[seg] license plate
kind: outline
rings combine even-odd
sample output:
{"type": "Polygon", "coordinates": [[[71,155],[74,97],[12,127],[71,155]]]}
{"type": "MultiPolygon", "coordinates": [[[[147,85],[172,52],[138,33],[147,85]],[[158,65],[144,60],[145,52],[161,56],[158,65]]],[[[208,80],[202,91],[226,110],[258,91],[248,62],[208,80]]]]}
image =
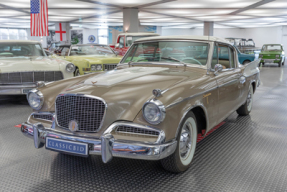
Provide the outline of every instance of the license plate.
{"type": "Polygon", "coordinates": [[[23,94],[26,94],[31,90],[33,89],[23,89],[22,92],[23,90],[23,94]]]}
{"type": "Polygon", "coordinates": [[[71,154],[83,156],[88,156],[88,144],[84,143],[69,141],[60,139],[50,138],[52,137],[47,137],[46,140],[46,149],[47,149],[64,152],[71,154]]]}

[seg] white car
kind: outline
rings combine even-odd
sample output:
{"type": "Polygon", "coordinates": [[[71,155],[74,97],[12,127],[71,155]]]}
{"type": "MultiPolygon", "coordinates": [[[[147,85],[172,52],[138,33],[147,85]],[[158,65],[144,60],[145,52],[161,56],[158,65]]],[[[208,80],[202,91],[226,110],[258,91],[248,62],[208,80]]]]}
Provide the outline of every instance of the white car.
{"type": "Polygon", "coordinates": [[[20,95],[28,93],[30,90],[42,85],[47,82],[55,81],[73,77],[75,68],[74,64],[67,61],[55,58],[48,57],[44,51],[42,47],[40,42],[34,41],[21,41],[1,40],[0,43],[0,95],[20,95]]]}

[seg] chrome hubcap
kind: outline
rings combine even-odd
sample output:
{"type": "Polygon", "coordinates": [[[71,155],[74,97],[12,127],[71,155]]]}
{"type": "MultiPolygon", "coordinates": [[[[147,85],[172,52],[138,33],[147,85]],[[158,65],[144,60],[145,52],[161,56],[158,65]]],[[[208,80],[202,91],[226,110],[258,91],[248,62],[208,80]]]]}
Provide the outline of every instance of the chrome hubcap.
{"type": "Polygon", "coordinates": [[[186,158],[189,154],[190,150],[192,146],[192,139],[191,135],[192,131],[192,125],[188,122],[186,122],[181,132],[180,139],[179,147],[180,153],[181,158],[186,158]]]}

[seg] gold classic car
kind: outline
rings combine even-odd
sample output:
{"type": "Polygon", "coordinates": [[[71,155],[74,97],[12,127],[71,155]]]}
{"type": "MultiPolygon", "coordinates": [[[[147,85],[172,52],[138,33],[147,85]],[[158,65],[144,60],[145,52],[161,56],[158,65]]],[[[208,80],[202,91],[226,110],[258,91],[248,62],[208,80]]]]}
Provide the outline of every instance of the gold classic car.
{"type": "Polygon", "coordinates": [[[122,58],[121,56],[117,56],[113,50],[108,46],[107,45],[95,44],[83,44],[81,45],[61,45],[57,51],[57,55],[64,59],[73,63],[76,67],[74,74],[77,76],[93,72],[106,71],[114,69],[122,58]]]}
{"type": "Polygon", "coordinates": [[[236,110],[239,115],[248,115],[252,109],[253,95],[260,83],[259,79],[258,60],[242,66],[238,61],[237,52],[232,45],[225,41],[214,37],[198,36],[166,37],[151,37],[135,41],[115,70],[87,75],[51,83],[30,92],[27,97],[30,105],[34,110],[26,122],[22,124],[21,130],[23,134],[33,139],[36,148],[46,147],[47,149],[69,154],[84,156],[95,155],[101,155],[104,163],[108,162],[114,157],[119,157],[149,160],[160,160],[163,167],[171,172],[181,172],[186,170],[191,164],[195,151],[198,134],[206,133],[236,110]],[[146,54],[146,49],[153,50],[153,54],[146,54]]]}

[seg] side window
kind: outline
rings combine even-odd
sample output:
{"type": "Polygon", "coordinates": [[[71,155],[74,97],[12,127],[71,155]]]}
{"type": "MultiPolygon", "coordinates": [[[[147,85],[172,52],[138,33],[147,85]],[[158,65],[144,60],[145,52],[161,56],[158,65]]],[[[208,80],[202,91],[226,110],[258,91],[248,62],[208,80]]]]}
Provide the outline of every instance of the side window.
{"type": "Polygon", "coordinates": [[[216,45],[214,45],[214,49],[213,54],[211,65],[211,69],[214,69],[214,67],[217,63],[218,65],[218,46],[216,45]]]}
{"type": "Polygon", "coordinates": [[[124,46],[124,36],[121,36],[119,39],[119,48],[123,48],[124,46]]]}
{"type": "Polygon", "coordinates": [[[234,51],[230,46],[229,49],[229,54],[230,58],[229,56],[230,62],[230,64],[231,68],[235,68],[234,55],[234,51]]]}
{"type": "Polygon", "coordinates": [[[224,45],[219,45],[218,50],[218,63],[222,65],[223,67],[223,69],[227,69],[230,68],[230,60],[229,51],[229,47],[224,45]]]}

